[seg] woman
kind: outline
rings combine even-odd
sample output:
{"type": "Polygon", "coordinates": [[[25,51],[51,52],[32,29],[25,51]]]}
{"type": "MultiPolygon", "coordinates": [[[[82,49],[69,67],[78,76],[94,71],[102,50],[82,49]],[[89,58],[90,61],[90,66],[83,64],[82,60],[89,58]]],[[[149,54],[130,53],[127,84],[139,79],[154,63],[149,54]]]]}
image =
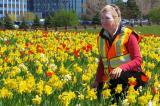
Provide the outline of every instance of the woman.
{"type": "MultiPolygon", "coordinates": [[[[98,47],[100,55],[100,60],[97,71],[95,81],[93,85],[93,86],[97,88],[97,95],[99,99],[100,99],[103,86],[104,83],[109,83],[109,86],[112,91],[111,90],[112,95],[114,93],[114,89],[117,85],[118,84],[122,84],[123,90],[124,91],[126,91],[128,86],[129,86],[128,82],[128,78],[132,77],[136,78],[136,82],[135,89],[136,89],[140,86],[144,86],[146,83],[146,81],[143,81],[142,77],[146,77],[146,75],[142,72],[141,68],[142,58],[140,52],[140,50],[138,44],[140,41],[141,37],[131,29],[122,25],[121,24],[121,13],[119,9],[116,5],[106,5],[100,12],[102,29],[100,33],[97,42],[98,40],[98,47]]],[[[120,96],[116,95],[116,102],[119,97],[120,96]]]]}

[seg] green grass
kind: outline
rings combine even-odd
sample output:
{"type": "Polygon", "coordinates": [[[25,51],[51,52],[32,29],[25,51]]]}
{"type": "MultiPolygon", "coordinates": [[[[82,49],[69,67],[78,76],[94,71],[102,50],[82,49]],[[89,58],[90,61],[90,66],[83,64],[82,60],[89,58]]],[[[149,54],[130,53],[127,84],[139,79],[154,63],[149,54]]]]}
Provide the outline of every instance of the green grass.
{"type": "MultiPolygon", "coordinates": [[[[160,37],[160,25],[154,25],[150,26],[136,26],[132,29],[135,29],[138,33],[145,34],[150,34],[159,35],[160,37]]],[[[82,32],[95,33],[99,33],[101,29],[99,26],[99,28],[93,29],[94,28],[90,29],[85,29],[87,30],[81,29],[80,31],[80,29],[76,31],[78,32],[82,32]]],[[[76,30],[70,30],[72,32],[76,30]]]]}
{"type": "Polygon", "coordinates": [[[139,26],[135,27],[134,29],[138,32],[142,33],[143,34],[150,34],[159,35],[160,37],[160,25],[153,25],[151,26],[141,26],[143,27],[139,26]]]}

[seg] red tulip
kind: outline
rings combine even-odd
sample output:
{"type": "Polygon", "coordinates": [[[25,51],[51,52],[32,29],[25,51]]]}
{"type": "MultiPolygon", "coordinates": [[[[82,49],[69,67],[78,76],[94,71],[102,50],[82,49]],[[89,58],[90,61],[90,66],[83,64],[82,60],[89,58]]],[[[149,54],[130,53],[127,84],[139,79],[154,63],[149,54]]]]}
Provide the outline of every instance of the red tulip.
{"type": "Polygon", "coordinates": [[[144,82],[148,82],[149,79],[150,78],[144,75],[141,75],[141,80],[144,82]]]}
{"type": "Polygon", "coordinates": [[[152,89],[152,93],[155,94],[159,93],[158,92],[158,88],[157,87],[153,87],[152,89]]]}
{"type": "Polygon", "coordinates": [[[43,34],[43,37],[47,37],[48,33],[49,32],[43,32],[42,36],[43,34]]]}
{"type": "Polygon", "coordinates": [[[37,45],[37,49],[36,47],[37,51],[37,52],[42,53],[44,53],[44,50],[42,46],[41,45],[37,45]]]}
{"type": "Polygon", "coordinates": [[[46,74],[47,77],[49,77],[53,76],[54,72],[52,71],[47,71],[46,74]]]}
{"type": "Polygon", "coordinates": [[[79,51],[81,50],[74,50],[73,54],[78,58],[79,56],[80,58],[79,51]]]}

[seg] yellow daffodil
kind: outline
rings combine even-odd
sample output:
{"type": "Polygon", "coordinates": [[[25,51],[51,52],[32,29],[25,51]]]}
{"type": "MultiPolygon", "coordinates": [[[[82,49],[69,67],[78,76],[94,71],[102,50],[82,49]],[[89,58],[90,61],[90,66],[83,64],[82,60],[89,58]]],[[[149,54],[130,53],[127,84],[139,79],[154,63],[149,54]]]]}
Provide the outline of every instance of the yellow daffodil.
{"type": "Polygon", "coordinates": [[[52,87],[48,85],[45,85],[44,87],[44,91],[46,95],[47,93],[47,96],[51,94],[52,92],[52,87]]]}
{"type": "Polygon", "coordinates": [[[40,75],[41,74],[43,73],[42,65],[39,65],[37,68],[36,73],[40,75]]]}
{"type": "Polygon", "coordinates": [[[32,99],[33,104],[39,105],[41,103],[42,99],[42,98],[37,95],[36,96],[36,97],[32,99]]]}
{"type": "Polygon", "coordinates": [[[126,99],[127,99],[129,104],[132,104],[136,103],[136,95],[132,94],[128,95],[127,94],[126,99]]]}
{"type": "Polygon", "coordinates": [[[116,94],[117,93],[121,93],[122,91],[122,84],[118,84],[116,88],[115,89],[116,94]]]}
{"type": "Polygon", "coordinates": [[[92,87],[91,89],[88,85],[87,88],[86,99],[88,99],[92,101],[93,100],[97,99],[96,93],[92,87]]]}
{"type": "Polygon", "coordinates": [[[13,93],[7,89],[3,87],[4,88],[0,89],[0,98],[4,98],[11,99],[13,95],[13,93]]]}
{"type": "Polygon", "coordinates": [[[59,94],[58,99],[62,102],[64,106],[68,106],[70,103],[72,99],[76,98],[76,97],[75,93],[70,91],[71,92],[63,92],[60,96],[59,94]]]}
{"type": "Polygon", "coordinates": [[[111,90],[109,89],[107,89],[103,91],[102,94],[104,99],[108,99],[111,95],[111,90]]]}
{"type": "Polygon", "coordinates": [[[36,88],[36,92],[40,95],[42,95],[44,87],[44,82],[45,81],[41,80],[37,83],[36,88]]]}
{"type": "Polygon", "coordinates": [[[85,97],[83,94],[79,94],[78,97],[80,100],[84,100],[84,96],[85,97]]]}

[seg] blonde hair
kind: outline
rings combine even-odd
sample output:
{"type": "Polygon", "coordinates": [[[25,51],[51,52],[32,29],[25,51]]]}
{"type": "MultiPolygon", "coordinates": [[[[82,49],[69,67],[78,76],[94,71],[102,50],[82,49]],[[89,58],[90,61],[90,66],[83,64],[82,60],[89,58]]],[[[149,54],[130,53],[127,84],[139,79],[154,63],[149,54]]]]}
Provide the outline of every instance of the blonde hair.
{"type": "MultiPolygon", "coordinates": [[[[121,13],[120,9],[117,5],[113,4],[110,4],[105,6],[101,9],[100,14],[102,14],[104,12],[108,11],[109,8],[116,12],[117,15],[119,19],[120,22],[121,20],[121,13]]],[[[114,16],[114,13],[112,11],[112,16],[114,16]]]]}

